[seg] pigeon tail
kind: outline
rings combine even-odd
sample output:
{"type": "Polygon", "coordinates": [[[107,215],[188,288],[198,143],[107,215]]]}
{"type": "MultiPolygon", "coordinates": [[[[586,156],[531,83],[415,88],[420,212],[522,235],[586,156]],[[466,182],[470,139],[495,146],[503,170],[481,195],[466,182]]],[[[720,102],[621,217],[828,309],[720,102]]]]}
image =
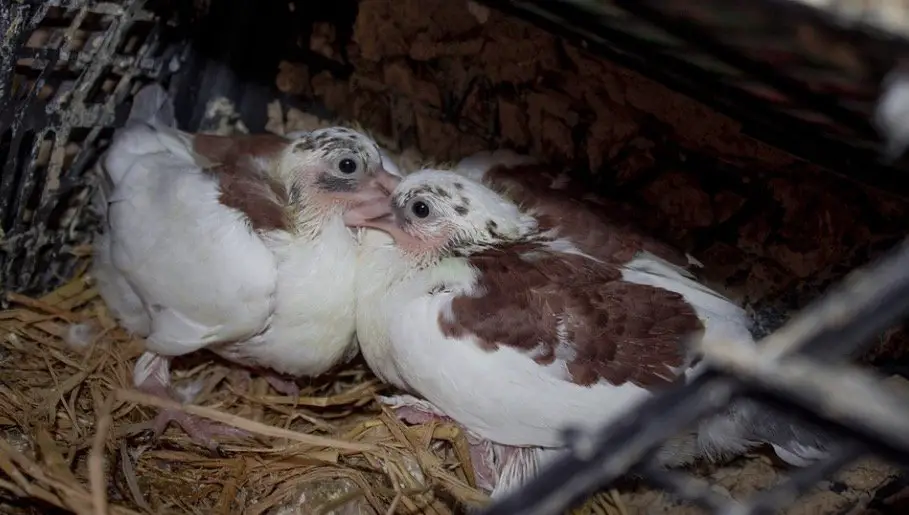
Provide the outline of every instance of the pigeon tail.
{"type": "Polygon", "coordinates": [[[793,466],[804,467],[828,457],[835,444],[833,436],[813,423],[801,420],[781,409],[761,404],[747,399],[732,405],[731,415],[743,432],[743,437],[757,444],[769,444],[780,459],[793,466]]]}
{"type": "Polygon", "coordinates": [[[459,161],[455,167],[456,172],[469,178],[481,182],[486,173],[491,169],[498,166],[502,166],[510,168],[527,164],[536,164],[537,160],[531,156],[520,154],[509,149],[500,149],[493,151],[481,151],[466,157],[459,161]]]}
{"type": "Polygon", "coordinates": [[[160,84],[151,83],[138,91],[134,97],[132,107],[126,124],[139,123],[176,128],[176,122],[173,102],[165,89],[160,84]]]}
{"type": "Polygon", "coordinates": [[[154,127],[176,129],[176,122],[173,103],[167,92],[160,84],[152,83],[143,87],[135,94],[128,118],[123,128],[118,130],[111,148],[97,164],[98,170],[96,175],[98,180],[97,189],[91,203],[92,209],[100,218],[106,220],[109,203],[113,200],[113,191],[134,161],[136,153],[142,153],[143,146],[140,142],[148,139],[128,134],[130,130],[142,125],[154,127]]]}
{"type": "MultiPolygon", "coordinates": [[[[112,143],[99,162],[109,182],[106,186],[109,191],[115,189],[135,167],[156,169],[175,159],[182,160],[188,166],[203,166],[208,161],[193,152],[193,136],[177,129],[172,100],[161,85],[152,83],[144,87],[135,95],[129,117],[124,126],[116,131],[112,143]],[[158,156],[165,161],[157,162],[158,156]],[[145,159],[154,156],[151,160],[145,159]]],[[[112,197],[109,193],[106,197],[107,202],[115,202],[124,199],[112,197]]]]}

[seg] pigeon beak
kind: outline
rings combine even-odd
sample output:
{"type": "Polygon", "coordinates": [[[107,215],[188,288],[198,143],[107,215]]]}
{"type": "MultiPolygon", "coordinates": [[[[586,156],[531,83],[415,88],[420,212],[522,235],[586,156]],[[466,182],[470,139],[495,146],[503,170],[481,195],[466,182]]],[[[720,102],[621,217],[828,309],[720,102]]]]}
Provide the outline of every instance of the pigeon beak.
{"type": "Polygon", "coordinates": [[[374,224],[379,221],[385,221],[394,222],[394,216],[391,206],[391,198],[387,197],[377,197],[363,201],[345,210],[343,217],[344,223],[350,227],[374,227],[374,224]]]}
{"type": "Polygon", "coordinates": [[[384,168],[380,168],[369,180],[363,182],[360,187],[356,191],[352,193],[351,198],[355,203],[369,202],[375,200],[383,200],[387,203],[389,196],[399,184],[402,179],[385,170],[384,168]]]}
{"type": "Polygon", "coordinates": [[[343,213],[343,221],[349,227],[360,227],[377,229],[387,233],[398,243],[414,239],[399,227],[397,218],[392,209],[391,201],[389,197],[380,198],[376,197],[349,208],[343,213]]]}
{"type": "Polygon", "coordinates": [[[385,170],[383,166],[377,173],[374,179],[382,188],[386,190],[389,195],[394,191],[401,182],[402,178],[385,170]]]}

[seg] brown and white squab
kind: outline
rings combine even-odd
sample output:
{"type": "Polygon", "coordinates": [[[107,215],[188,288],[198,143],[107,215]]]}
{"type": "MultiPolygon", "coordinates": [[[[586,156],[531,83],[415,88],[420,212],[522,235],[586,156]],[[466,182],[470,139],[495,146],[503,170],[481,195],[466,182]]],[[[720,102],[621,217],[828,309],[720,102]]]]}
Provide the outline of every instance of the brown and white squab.
{"type": "MultiPolygon", "coordinates": [[[[389,199],[373,199],[345,212],[349,226],[370,228],[362,240],[357,268],[357,332],[362,354],[378,377],[410,393],[382,399],[413,423],[429,417],[448,417],[470,433],[478,483],[498,496],[533,475],[540,463],[560,451],[565,426],[595,427],[618,418],[660,388],[696,373],[684,345],[689,338],[717,338],[752,344],[747,316],[740,307],[692,279],[679,267],[642,249],[624,261],[595,259],[569,240],[541,227],[539,221],[506,198],[462,174],[440,170],[419,170],[403,179],[389,199]]],[[[715,458],[736,454],[766,441],[781,455],[796,464],[824,455],[814,435],[767,416],[755,405],[742,405],[666,446],[659,455],[664,465],[680,465],[701,457],[715,458]]]]}
{"type": "MultiPolygon", "coordinates": [[[[270,384],[292,393],[295,385],[279,380],[275,373],[296,376],[320,374],[356,353],[354,297],[356,252],[355,236],[342,220],[342,210],[357,203],[387,196],[397,179],[384,170],[378,145],[361,133],[341,127],[326,128],[288,138],[269,134],[227,137],[185,133],[176,129],[170,99],[161,87],[153,84],[138,92],[128,125],[119,130],[101,163],[104,183],[95,201],[107,224],[95,242],[94,274],[102,297],[125,328],[145,338],[146,350],[135,367],[134,382],[139,389],[170,397],[170,359],[205,348],[242,365],[270,370],[270,384]]],[[[199,443],[215,448],[213,436],[225,429],[177,411],[163,411],[156,421],[158,433],[172,420],[177,422],[199,443]]]]}

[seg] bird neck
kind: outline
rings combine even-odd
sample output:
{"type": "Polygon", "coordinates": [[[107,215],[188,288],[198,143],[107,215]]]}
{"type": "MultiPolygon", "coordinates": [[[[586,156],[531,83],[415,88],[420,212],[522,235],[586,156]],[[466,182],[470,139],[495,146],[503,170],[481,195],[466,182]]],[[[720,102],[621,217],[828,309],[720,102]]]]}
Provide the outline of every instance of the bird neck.
{"type": "Polygon", "coordinates": [[[335,226],[343,223],[341,217],[343,210],[342,206],[333,202],[325,202],[314,196],[302,196],[292,199],[288,208],[291,214],[295,231],[298,236],[313,238],[317,237],[324,231],[327,226],[335,226]]]}

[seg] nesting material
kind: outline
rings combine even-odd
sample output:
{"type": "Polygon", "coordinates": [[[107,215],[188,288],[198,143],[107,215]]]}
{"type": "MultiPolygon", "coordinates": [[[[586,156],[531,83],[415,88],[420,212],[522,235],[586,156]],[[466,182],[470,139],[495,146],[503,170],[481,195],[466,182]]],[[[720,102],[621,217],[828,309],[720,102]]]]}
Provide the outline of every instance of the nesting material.
{"type": "MultiPolygon", "coordinates": [[[[17,513],[15,505],[41,502],[81,513],[208,513],[289,514],[458,513],[458,504],[482,504],[487,496],[473,487],[466,442],[457,427],[443,423],[408,427],[374,401],[382,387],[363,365],[355,364],[304,384],[299,398],[272,395],[265,380],[257,378],[248,396],[234,392],[232,383],[237,368],[205,353],[185,361],[174,371],[175,384],[188,404],[181,409],[253,433],[253,441],[223,441],[221,457],[194,445],[179,428],[169,428],[157,442],[148,441],[144,433],[150,426],[155,409],[176,404],[131,389],[131,371],[143,343],[125,333],[111,318],[87,276],[82,276],[39,300],[12,294],[13,309],[0,313],[0,427],[0,465],[6,478],[0,480],[0,512],[17,513]],[[83,336],[90,331],[89,342],[71,336],[74,331],[83,336]]],[[[604,494],[589,512],[621,514],[614,499],[604,494]]]]}
{"type": "Polygon", "coordinates": [[[114,324],[87,278],[80,277],[52,294],[36,300],[13,296],[17,307],[0,315],[3,334],[3,385],[0,395],[0,421],[6,428],[6,437],[0,443],[3,470],[13,481],[0,483],[4,490],[16,496],[28,495],[82,513],[109,503],[112,513],[146,512],[267,513],[301,497],[310,502],[323,496],[321,504],[336,500],[331,493],[349,490],[349,500],[359,497],[379,510],[401,494],[398,503],[413,508],[433,502],[418,474],[410,473],[418,463],[432,482],[437,477],[453,497],[470,503],[482,500],[480,493],[471,487],[446,449],[431,446],[432,440],[449,440],[459,445],[460,434],[450,427],[406,428],[376,406],[373,399],[380,386],[362,368],[356,366],[305,386],[299,399],[271,396],[263,382],[246,398],[231,391],[231,366],[207,361],[177,373],[178,387],[196,406],[186,408],[189,412],[253,432],[257,441],[225,444],[221,459],[193,446],[179,430],[170,430],[154,445],[135,437],[147,428],[155,409],[169,402],[130,390],[131,368],[142,347],[114,324]],[[74,324],[95,329],[91,342],[66,345],[74,324]]]}
{"type": "MultiPolygon", "coordinates": [[[[0,513],[33,513],[24,506],[44,503],[82,513],[204,513],[366,515],[390,513],[451,514],[487,502],[487,495],[475,488],[467,444],[461,431],[450,423],[407,426],[375,401],[384,388],[359,361],[321,377],[302,381],[299,399],[273,394],[265,380],[257,377],[246,396],[232,389],[239,368],[205,352],[175,361],[173,379],[186,411],[254,434],[253,441],[222,441],[222,457],[196,446],[179,427],[170,427],[156,443],[147,438],[156,409],[178,404],[132,390],[132,367],[142,351],[141,339],[130,337],[112,318],[87,275],[81,275],[56,291],[38,299],[10,294],[12,309],[0,313],[0,501],[0,513]]],[[[323,127],[331,123],[276,103],[269,106],[269,129],[277,134],[323,127]]],[[[203,132],[222,134],[248,133],[228,99],[216,98],[209,105],[203,132]]],[[[615,492],[593,498],[581,512],[617,515],[625,513],[615,492]]],[[[420,158],[411,151],[394,157],[404,168],[413,168],[420,158]]],[[[75,252],[89,259],[90,247],[75,252]]]]}

